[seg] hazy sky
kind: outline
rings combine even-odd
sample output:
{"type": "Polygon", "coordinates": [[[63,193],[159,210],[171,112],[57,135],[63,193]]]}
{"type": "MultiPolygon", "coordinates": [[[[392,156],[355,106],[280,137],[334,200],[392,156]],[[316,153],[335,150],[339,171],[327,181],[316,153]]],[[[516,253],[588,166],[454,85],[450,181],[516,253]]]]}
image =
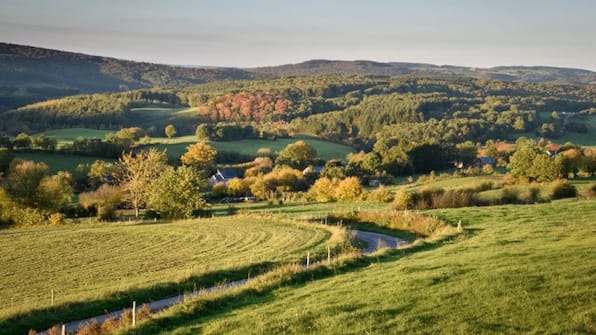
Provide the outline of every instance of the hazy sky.
{"type": "Polygon", "coordinates": [[[418,62],[486,67],[501,65],[542,65],[576,67],[596,70],[596,0],[410,0],[293,0],[206,0],[202,1],[166,0],[0,0],[0,41],[59,49],[120,58],[171,64],[204,65],[245,67],[294,63],[312,59],[332,59],[418,62]]]}

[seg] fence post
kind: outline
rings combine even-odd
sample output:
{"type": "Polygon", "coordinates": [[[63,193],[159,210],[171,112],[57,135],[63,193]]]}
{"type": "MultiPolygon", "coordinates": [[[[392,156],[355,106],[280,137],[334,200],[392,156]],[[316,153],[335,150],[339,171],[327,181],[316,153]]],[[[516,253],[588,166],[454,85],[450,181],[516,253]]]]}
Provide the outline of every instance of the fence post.
{"type": "Polygon", "coordinates": [[[327,263],[330,264],[331,260],[331,255],[330,248],[328,245],[327,250],[327,263]]]}
{"type": "Polygon", "coordinates": [[[54,290],[52,287],[51,292],[51,305],[53,306],[55,301],[54,294],[54,290]]]}
{"type": "Polygon", "coordinates": [[[307,259],[306,268],[309,268],[310,262],[310,252],[308,252],[307,255],[307,259]]]}
{"type": "Polygon", "coordinates": [[[132,308],[132,327],[135,327],[136,325],[136,301],[133,301],[132,308]]]}
{"type": "Polygon", "coordinates": [[[61,331],[61,335],[66,335],[66,325],[64,324],[62,324],[61,331]]]}

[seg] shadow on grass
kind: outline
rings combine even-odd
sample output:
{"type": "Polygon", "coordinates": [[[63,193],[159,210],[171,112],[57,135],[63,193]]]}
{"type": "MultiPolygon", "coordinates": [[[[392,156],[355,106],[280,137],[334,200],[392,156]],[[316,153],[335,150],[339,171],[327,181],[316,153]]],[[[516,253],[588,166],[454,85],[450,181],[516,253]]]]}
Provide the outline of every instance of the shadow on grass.
{"type": "Polygon", "coordinates": [[[211,272],[200,276],[193,276],[178,282],[161,283],[148,287],[118,292],[106,293],[104,298],[82,302],[74,302],[46,308],[34,309],[28,312],[15,315],[6,319],[0,320],[0,334],[25,334],[31,329],[41,330],[50,328],[54,325],[101,315],[108,312],[130,307],[133,300],[141,304],[192,292],[202,288],[210,287],[219,284],[255,276],[269,271],[278,264],[271,262],[265,262],[234,269],[211,272]]]}
{"type": "Polygon", "coordinates": [[[215,319],[240,308],[267,303],[275,300],[275,291],[282,287],[300,288],[316,280],[328,278],[333,276],[362,270],[372,264],[393,262],[409,256],[415,253],[437,249],[446,243],[450,243],[459,237],[453,236],[431,242],[421,242],[404,249],[387,249],[368,257],[359,257],[328,265],[315,266],[310,269],[284,276],[278,280],[274,280],[258,285],[251,285],[235,293],[207,298],[202,298],[174,307],[178,309],[168,315],[162,316],[145,322],[133,329],[126,330],[123,334],[151,334],[172,331],[178,328],[194,326],[193,331],[200,332],[200,324],[215,319]]]}

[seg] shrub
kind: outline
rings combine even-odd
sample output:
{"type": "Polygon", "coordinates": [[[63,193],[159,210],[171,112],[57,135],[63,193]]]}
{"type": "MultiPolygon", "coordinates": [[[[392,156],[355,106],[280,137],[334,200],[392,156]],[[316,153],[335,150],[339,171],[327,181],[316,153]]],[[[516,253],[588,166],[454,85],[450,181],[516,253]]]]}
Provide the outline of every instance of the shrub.
{"type": "Polygon", "coordinates": [[[61,333],[61,329],[60,325],[55,325],[49,329],[48,330],[47,334],[50,335],[60,335],[61,333]]]}
{"type": "Polygon", "coordinates": [[[377,202],[383,202],[388,203],[392,201],[394,197],[392,192],[384,186],[382,184],[380,187],[372,191],[368,194],[367,200],[377,202]]]}
{"type": "Polygon", "coordinates": [[[333,181],[326,177],[318,178],[308,191],[306,195],[307,199],[312,201],[323,202],[327,202],[335,200],[334,190],[335,186],[333,181]]]}
{"type": "Polygon", "coordinates": [[[501,200],[502,203],[508,203],[512,204],[517,202],[518,200],[519,195],[519,191],[517,187],[513,186],[507,186],[509,187],[505,187],[502,189],[501,200]]]}
{"type": "Polygon", "coordinates": [[[494,173],[494,169],[491,164],[487,164],[482,167],[482,173],[488,175],[492,175],[494,173]]]}
{"type": "Polygon", "coordinates": [[[336,189],[335,195],[338,200],[356,200],[362,193],[362,188],[360,180],[356,177],[349,177],[341,181],[340,181],[336,189]]]}
{"type": "Polygon", "coordinates": [[[64,223],[64,215],[61,213],[52,213],[48,218],[49,224],[52,225],[58,225],[64,223]]]}
{"type": "Polygon", "coordinates": [[[583,194],[584,197],[588,199],[591,199],[596,198],[596,182],[591,182],[588,187],[583,194]]]}
{"type": "Polygon", "coordinates": [[[392,204],[392,208],[395,210],[402,210],[411,209],[415,206],[414,205],[416,198],[413,192],[403,189],[399,189],[396,193],[392,204]]]}
{"type": "Polygon", "coordinates": [[[151,311],[148,305],[144,304],[137,312],[136,320],[139,322],[150,319],[151,317],[151,311]]]}
{"type": "Polygon", "coordinates": [[[577,189],[566,180],[564,179],[554,180],[550,185],[551,193],[551,197],[553,200],[573,197],[577,196],[577,189]]]}
{"type": "Polygon", "coordinates": [[[518,195],[520,201],[524,203],[529,204],[535,203],[540,201],[540,187],[538,184],[532,183],[534,184],[530,184],[526,190],[518,195]]]}
{"type": "Polygon", "coordinates": [[[432,198],[432,208],[455,208],[471,206],[475,205],[474,196],[474,192],[467,190],[450,190],[443,193],[434,194],[432,198]]]}
{"type": "Polygon", "coordinates": [[[77,335],[101,335],[102,333],[102,328],[98,322],[96,321],[98,320],[93,319],[92,321],[86,324],[78,330],[77,335]]]}
{"type": "Polygon", "coordinates": [[[128,309],[124,310],[120,318],[119,322],[121,327],[126,327],[131,325],[132,323],[132,311],[131,309],[128,309]]]}
{"type": "Polygon", "coordinates": [[[115,330],[119,328],[120,324],[118,320],[114,317],[111,317],[104,320],[101,326],[101,329],[102,333],[107,334],[114,332],[115,330]]]}

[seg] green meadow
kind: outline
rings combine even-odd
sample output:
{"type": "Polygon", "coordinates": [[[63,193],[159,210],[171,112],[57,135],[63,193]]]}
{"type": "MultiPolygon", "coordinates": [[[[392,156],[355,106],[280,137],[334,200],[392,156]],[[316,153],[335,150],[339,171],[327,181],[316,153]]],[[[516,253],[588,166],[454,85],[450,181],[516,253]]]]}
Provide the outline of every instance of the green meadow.
{"type": "Polygon", "coordinates": [[[266,289],[252,289],[198,299],[171,310],[133,330],[121,332],[127,334],[409,334],[514,334],[521,333],[544,334],[593,334],[596,330],[596,272],[596,201],[571,199],[536,205],[514,205],[491,207],[476,207],[428,211],[423,214],[437,216],[449,222],[462,222],[464,233],[454,238],[427,244],[422,247],[381,253],[358,266],[330,276],[295,281],[266,289]]]}

